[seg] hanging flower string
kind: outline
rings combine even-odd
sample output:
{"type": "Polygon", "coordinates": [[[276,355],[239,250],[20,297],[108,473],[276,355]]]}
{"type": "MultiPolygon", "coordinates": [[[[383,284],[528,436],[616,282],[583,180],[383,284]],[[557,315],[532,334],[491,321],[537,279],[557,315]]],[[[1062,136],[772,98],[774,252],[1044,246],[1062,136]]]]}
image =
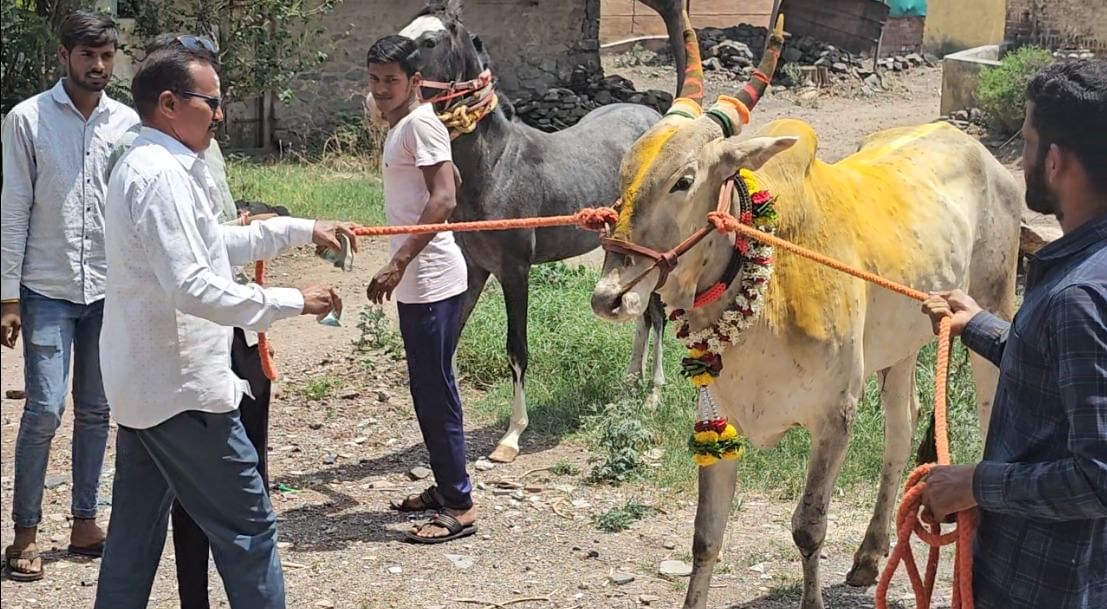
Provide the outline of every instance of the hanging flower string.
{"type": "MultiPolygon", "coordinates": [[[[697,416],[694,432],[689,440],[689,447],[697,464],[703,468],[723,460],[738,460],[744,455],[744,444],[737,428],[719,412],[710,388],[722,371],[722,352],[729,346],[736,344],[742,331],[754,324],[763,306],[764,295],[772,270],[772,247],[739,236],[735,244],[736,250],[743,258],[740,282],[733,302],[714,325],[692,333],[686,311],[677,309],[670,314],[670,319],[677,324],[677,336],[690,351],[682,361],[682,375],[688,378],[697,389],[697,416]]],[[[742,207],[739,220],[763,232],[773,233],[778,218],[774,208],[775,198],[767,191],[753,172],[742,168],[736,185],[742,207]]],[[[718,298],[697,299],[697,306],[704,306],[718,298]]],[[[723,291],[715,290],[719,296],[723,291]]]]}

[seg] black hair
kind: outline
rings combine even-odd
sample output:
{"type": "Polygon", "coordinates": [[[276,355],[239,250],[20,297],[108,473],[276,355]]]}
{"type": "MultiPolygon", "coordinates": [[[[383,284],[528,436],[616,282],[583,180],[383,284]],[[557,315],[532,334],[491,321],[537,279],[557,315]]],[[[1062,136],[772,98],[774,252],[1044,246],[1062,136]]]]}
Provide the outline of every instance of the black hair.
{"type": "Polygon", "coordinates": [[[79,45],[90,47],[98,47],[110,44],[118,48],[118,31],[116,23],[109,15],[84,11],[75,11],[67,16],[62,22],[59,29],[59,34],[63,47],[68,51],[79,45]]]}
{"type": "Polygon", "coordinates": [[[137,112],[141,118],[146,119],[150,117],[157,105],[160,95],[165,91],[181,92],[195,87],[190,71],[190,66],[196,62],[212,65],[209,59],[202,53],[187,49],[182,46],[171,45],[155,50],[148,54],[142,62],[132,81],[132,95],[137,112]]]}
{"type": "Polygon", "coordinates": [[[1027,99],[1034,104],[1030,121],[1040,135],[1042,151],[1053,144],[1072,152],[1081,162],[1093,185],[1101,193],[1107,193],[1107,60],[1080,60],[1055,63],[1039,71],[1029,83],[1027,89],[1027,99]]]}
{"type": "Polygon", "coordinates": [[[367,64],[398,63],[409,78],[419,71],[419,52],[415,41],[404,36],[390,35],[379,39],[371,46],[367,54],[367,64]]]}

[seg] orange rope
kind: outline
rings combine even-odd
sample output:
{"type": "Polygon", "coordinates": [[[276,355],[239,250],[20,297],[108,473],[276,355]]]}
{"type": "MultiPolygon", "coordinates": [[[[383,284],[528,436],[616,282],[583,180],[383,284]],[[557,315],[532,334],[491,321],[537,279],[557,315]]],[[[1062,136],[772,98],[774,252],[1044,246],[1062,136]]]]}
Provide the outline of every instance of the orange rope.
{"type": "MultiPolygon", "coordinates": [[[[258,333],[258,350],[263,372],[270,381],[276,381],[279,376],[275,363],[270,354],[268,340],[265,333],[258,333]]],[[[259,259],[255,264],[255,280],[258,285],[265,285],[265,262],[259,259]]]]}
{"type": "MultiPolygon", "coordinates": [[[[922,496],[926,487],[926,478],[935,464],[925,464],[915,469],[908,478],[897,516],[897,543],[882,573],[876,592],[876,609],[888,609],[887,593],[892,578],[901,561],[904,565],[916,596],[916,609],[929,609],[935,584],[940,547],[956,542],[952,609],[974,609],[972,586],[972,540],[978,521],[978,513],[975,509],[957,513],[957,530],[942,534],[941,525],[928,510],[923,509],[922,496]],[[910,545],[912,532],[930,547],[925,576],[921,576],[910,545]]],[[[867,281],[918,301],[927,300],[928,294],[859,269],[748,226],[727,212],[711,212],[707,218],[721,232],[735,232],[867,281]]],[[[947,391],[951,332],[949,317],[940,321],[935,383],[935,434],[939,465],[950,465],[948,433],[947,391]]]]}
{"type": "MultiPolygon", "coordinates": [[[[614,209],[607,207],[584,208],[571,215],[450,223],[397,226],[355,227],[355,234],[359,236],[383,236],[407,234],[422,234],[444,232],[466,232],[490,230],[506,230],[530,228],[539,228],[576,225],[583,229],[598,232],[605,230],[606,226],[617,222],[618,214],[614,209]]],[[[263,333],[258,334],[258,348],[264,374],[271,380],[277,380],[278,374],[275,364],[269,352],[267,336],[263,333]]],[[[260,285],[264,285],[265,273],[265,262],[258,260],[255,265],[255,281],[260,285]]]]}
{"type": "Polygon", "coordinates": [[[587,230],[598,232],[603,231],[607,224],[614,224],[619,216],[613,208],[602,207],[598,208],[585,208],[571,215],[448,223],[369,227],[359,226],[354,229],[357,236],[385,236],[409,234],[423,234],[443,232],[461,232],[507,230],[530,228],[540,228],[575,225],[587,230]]]}

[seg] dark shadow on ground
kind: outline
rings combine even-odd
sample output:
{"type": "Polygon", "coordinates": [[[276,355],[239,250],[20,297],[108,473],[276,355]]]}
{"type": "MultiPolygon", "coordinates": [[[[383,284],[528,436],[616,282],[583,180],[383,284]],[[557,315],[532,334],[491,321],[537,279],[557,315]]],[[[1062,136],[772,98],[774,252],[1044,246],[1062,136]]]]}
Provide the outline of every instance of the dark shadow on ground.
{"type": "MultiPolygon", "coordinates": [[[[872,588],[857,588],[842,584],[824,587],[823,594],[826,609],[874,609],[875,603],[872,588]]],[[[794,609],[800,605],[802,590],[802,584],[797,583],[790,585],[776,588],[764,596],[741,604],[732,605],[727,609],[794,609]]],[[[890,609],[909,609],[909,605],[893,600],[889,602],[890,609]]],[[[947,604],[939,604],[933,609],[949,609],[947,604]]]]}

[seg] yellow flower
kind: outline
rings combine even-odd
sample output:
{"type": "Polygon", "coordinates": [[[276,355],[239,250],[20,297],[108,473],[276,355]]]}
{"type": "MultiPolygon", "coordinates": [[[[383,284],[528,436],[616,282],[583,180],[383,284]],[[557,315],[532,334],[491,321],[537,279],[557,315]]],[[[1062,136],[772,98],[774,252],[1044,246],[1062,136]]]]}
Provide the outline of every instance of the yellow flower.
{"type": "Polygon", "coordinates": [[[714,443],[718,441],[720,437],[718,433],[711,430],[696,432],[695,435],[695,441],[701,443],[714,443]]]}
{"type": "Polygon", "coordinates": [[[715,464],[719,459],[713,455],[707,454],[694,454],[693,458],[697,464],[701,467],[706,467],[715,464]]]}
{"type": "Polygon", "coordinates": [[[709,373],[703,373],[698,375],[691,377],[691,381],[694,386],[699,387],[704,387],[714,382],[714,377],[709,373]]]}
{"type": "Polygon", "coordinates": [[[723,432],[719,435],[720,440],[728,440],[736,438],[738,435],[737,429],[732,425],[728,423],[725,428],[723,432]]]}
{"type": "Polygon", "coordinates": [[[744,180],[750,193],[758,192],[764,189],[757,175],[748,169],[742,168],[739,173],[740,177],[744,180]]]}
{"type": "Polygon", "coordinates": [[[689,349],[689,357],[693,359],[698,359],[706,354],[706,351],[698,349],[689,349]]]}
{"type": "Polygon", "coordinates": [[[733,451],[729,451],[723,454],[723,459],[736,461],[741,459],[744,454],[744,447],[739,447],[738,449],[733,451]]]}

